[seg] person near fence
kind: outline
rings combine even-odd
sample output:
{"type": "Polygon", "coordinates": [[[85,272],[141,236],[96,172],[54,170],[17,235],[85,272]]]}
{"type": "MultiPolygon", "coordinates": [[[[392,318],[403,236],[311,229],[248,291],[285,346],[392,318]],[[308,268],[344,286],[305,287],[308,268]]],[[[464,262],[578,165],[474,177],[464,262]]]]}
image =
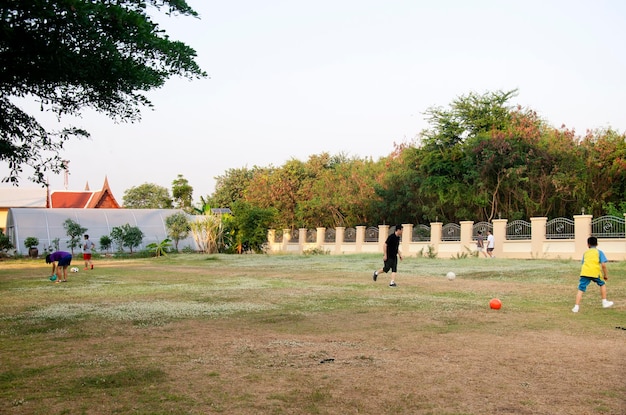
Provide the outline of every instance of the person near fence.
{"type": "Polygon", "coordinates": [[[488,256],[486,252],[485,252],[483,232],[480,229],[477,233],[477,247],[478,254],[479,256],[481,252],[486,258],[488,256]]]}
{"type": "Polygon", "coordinates": [[[491,230],[488,230],[487,243],[487,253],[490,258],[495,258],[494,254],[493,253],[495,246],[495,238],[491,230]]]}
{"type": "Polygon", "coordinates": [[[574,306],[572,310],[574,313],[578,313],[583,294],[586,290],[587,286],[592,282],[596,283],[600,287],[600,291],[602,300],[602,308],[608,308],[614,305],[613,301],[607,301],[607,295],[606,282],[608,279],[608,270],[606,264],[608,261],[603,251],[597,248],[598,242],[596,237],[592,236],[587,239],[588,250],[583,255],[578,289],[574,306]]]}
{"type": "Polygon", "coordinates": [[[397,272],[398,257],[402,261],[402,256],[399,248],[400,242],[400,238],[402,234],[403,226],[399,224],[395,226],[395,230],[394,233],[390,234],[386,240],[384,246],[384,252],[383,257],[384,267],[373,272],[373,280],[376,281],[380,272],[386,273],[391,269],[391,280],[389,286],[393,288],[397,286],[395,279],[397,272]]]}

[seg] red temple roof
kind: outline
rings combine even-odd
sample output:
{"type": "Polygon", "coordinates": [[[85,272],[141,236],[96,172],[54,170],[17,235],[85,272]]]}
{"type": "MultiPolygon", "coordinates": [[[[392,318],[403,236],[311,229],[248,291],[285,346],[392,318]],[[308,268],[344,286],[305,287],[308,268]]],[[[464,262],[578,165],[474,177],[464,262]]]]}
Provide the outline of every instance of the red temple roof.
{"type": "Polygon", "coordinates": [[[108,183],[108,179],[106,177],[102,189],[99,191],[90,191],[87,183],[85,191],[53,191],[50,196],[51,208],[120,208],[120,206],[113,195],[108,183]]]}

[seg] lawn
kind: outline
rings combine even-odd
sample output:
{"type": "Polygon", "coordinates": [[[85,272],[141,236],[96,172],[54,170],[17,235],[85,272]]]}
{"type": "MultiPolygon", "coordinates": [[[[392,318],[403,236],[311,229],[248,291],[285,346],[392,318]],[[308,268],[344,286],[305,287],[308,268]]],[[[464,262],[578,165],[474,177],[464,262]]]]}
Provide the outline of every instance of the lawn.
{"type": "Polygon", "coordinates": [[[74,261],[81,271],[69,274],[68,283],[53,284],[47,280],[50,268],[43,260],[3,260],[0,264],[0,413],[5,414],[547,414],[626,414],[626,264],[609,262],[608,294],[616,306],[603,310],[597,286],[589,286],[578,315],[571,312],[578,282],[579,262],[570,260],[452,259],[407,258],[400,263],[396,289],[388,286],[388,274],[372,282],[372,271],[381,266],[381,255],[307,256],[285,255],[180,255],[149,259],[95,260],[95,270],[83,272],[81,261],[74,261]],[[501,310],[490,310],[489,299],[497,297],[504,303],[501,310]],[[454,282],[445,278],[448,271],[457,273],[454,282]]]}

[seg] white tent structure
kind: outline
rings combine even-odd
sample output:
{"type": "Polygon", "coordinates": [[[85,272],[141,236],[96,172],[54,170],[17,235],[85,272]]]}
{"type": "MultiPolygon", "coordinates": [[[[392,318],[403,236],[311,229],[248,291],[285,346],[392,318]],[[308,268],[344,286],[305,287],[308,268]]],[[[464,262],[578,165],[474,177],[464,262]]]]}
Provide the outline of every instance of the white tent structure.
{"type": "MultiPolygon", "coordinates": [[[[28,248],[24,246],[24,240],[28,237],[35,237],[39,239],[39,252],[46,252],[53,243],[53,239],[60,238],[59,249],[68,250],[67,243],[69,239],[63,226],[65,220],[70,219],[87,229],[85,233],[90,235],[90,239],[98,246],[100,237],[104,235],[109,236],[113,227],[121,226],[127,224],[138,227],[145,234],[142,243],[136,250],[142,250],[149,244],[155,242],[157,243],[167,238],[166,218],[174,214],[184,212],[177,209],[84,209],[60,208],[56,209],[34,208],[12,208],[8,211],[6,233],[15,247],[17,254],[28,254],[28,248]]],[[[197,246],[191,235],[184,240],[179,241],[179,249],[189,246],[196,250],[197,246]]],[[[191,214],[189,220],[194,220],[191,214]]]]}

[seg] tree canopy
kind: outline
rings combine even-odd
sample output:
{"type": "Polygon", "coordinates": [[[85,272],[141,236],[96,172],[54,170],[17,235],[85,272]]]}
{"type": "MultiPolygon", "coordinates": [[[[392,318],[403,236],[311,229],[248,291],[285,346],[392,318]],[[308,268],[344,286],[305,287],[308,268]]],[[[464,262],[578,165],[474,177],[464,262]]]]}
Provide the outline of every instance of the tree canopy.
{"type": "Polygon", "coordinates": [[[177,178],[172,182],[172,194],[175,204],[176,208],[182,209],[189,213],[193,212],[192,202],[193,198],[193,187],[189,185],[188,180],[184,178],[182,174],[178,174],[177,178]]]}
{"type": "Polygon", "coordinates": [[[149,16],[150,12],[197,17],[197,13],[183,0],[44,0],[35,2],[15,0],[5,0],[0,5],[0,161],[9,165],[9,174],[1,180],[18,184],[24,166],[31,166],[34,170],[33,182],[44,183],[44,171],[60,172],[64,167],[60,153],[67,139],[89,136],[88,132],[80,128],[67,126],[59,131],[48,130],[31,114],[27,113],[19,107],[20,99],[34,99],[43,111],[51,111],[60,118],[67,114],[80,115],[84,109],[91,108],[117,121],[133,122],[140,119],[140,108],[153,106],[143,92],[161,87],[171,76],[181,76],[191,79],[207,76],[195,62],[196,52],[184,43],[170,39],[149,16]]]}
{"type": "Polygon", "coordinates": [[[152,183],[144,183],[144,184],[127,189],[123,196],[123,204],[125,208],[146,209],[169,209],[173,207],[173,203],[168,189],[152,183]]]}
{"type": "Polygon", "coordinates": [[[397,145],[393,153],[376,161],[324,153],[311,156],[307,161],[289,160],[281,166],[257,167],[253,169],[232,169],[220,176],[212,199],[233,206],[243,200],[242,206],[275,210],[271,226],[277,229],[327,227],[444,221],[456,222],[464,220],[487,221],[500,217],[512,220],[541,216],[571,216],[585,212],[596,216],[626,212],[626,135],[609,128],[590,130],[582,137],[565,127],[555,128],[540,118],[534,110],[510,104],[517,90],[461,95],[448,106],[430,108],[425,113],[429,126],[414,142],[397,145]]]}

